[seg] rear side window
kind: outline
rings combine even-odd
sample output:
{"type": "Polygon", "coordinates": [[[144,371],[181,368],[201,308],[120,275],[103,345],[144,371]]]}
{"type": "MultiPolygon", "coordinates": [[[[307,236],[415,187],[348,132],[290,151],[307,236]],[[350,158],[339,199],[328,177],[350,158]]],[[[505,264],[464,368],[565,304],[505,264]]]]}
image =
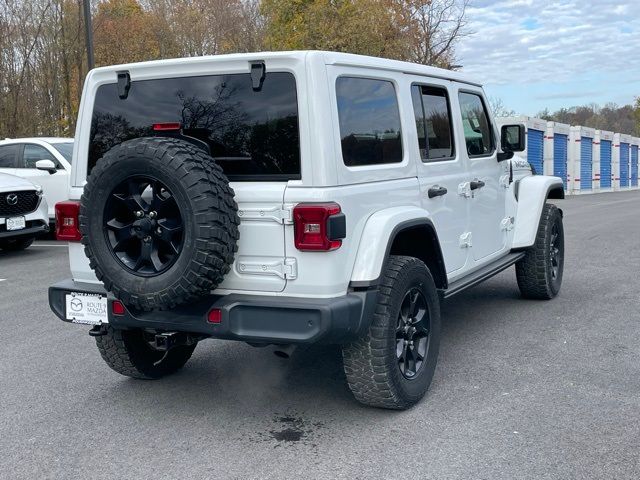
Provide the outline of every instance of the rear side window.
{"type": "Polygon", "coordinates": [[[420,153],[422,161],[436,161],[453,158],[454,154],[450,109],[448,97],[446,89],[427,86],[413,85],[412,90],[412,97],[415,114],[420,153]]]}
{"type": "Polygon", "coordinates": [[[488,114],[480,95],[464,92],[459,92],[459,98],[467,152],[470,157],[491,155],[494,150],[494,141],[488,114]]]}
{"type": "Polygon", "coordinates": [[[348,77],[339,77],[336,83],[336,89],[343,160],[346,166],[356,166],[397,163],[402,161],[402,147],[400,118],[397,98],[394,86],[390,81],[348,77]]]}
{"type": "Polygon", "coordinates": [[[18,145],[16,144],[0,146],[0,168],[15,168],[16,164],[15,162],[18,149],[18,145]]]}
{"type": "Polygon", "coordinates": [[[247,74],[221,75],[133,81],[127,99],[119,99],[116,84],[101,85],[96,93],[90,138],[89,157],[89,171],[104,154],[115,145],[129,139],[154,135],[153,124],[179,122],[182,128],[181,134],[205,142],[216,160],[230,179],[234,181],[300,179],[300,156],[297,99],[295,79],[291,73],[267,72],[261,91],[253,91],[251,75],[247,74]]]}
{"type": "Polygon", "coordinates": [[[19,168],[27,168],[36,169],[36,162],[40,160],[51,160],[58,168],[59,164],[55,158],[50,152],[41,146],[32,144],[25,144],[23,152],[23,159],[18,165],[19,168]]]}

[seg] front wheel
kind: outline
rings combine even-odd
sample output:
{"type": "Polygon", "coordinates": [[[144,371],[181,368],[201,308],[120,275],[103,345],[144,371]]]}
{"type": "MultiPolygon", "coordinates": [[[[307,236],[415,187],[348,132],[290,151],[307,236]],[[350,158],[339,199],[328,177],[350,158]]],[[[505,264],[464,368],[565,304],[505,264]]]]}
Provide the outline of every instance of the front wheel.
{"type": "Polygon", "coordinates": [[[375,311],[369,330],[365,336],[343,348],[343,361],[348,384],[356,399],[365,405],[391,409],[407,409],[420,400],[428,389],[435,371],[439,347],[440,333],[440,310],[439,299],[433,278],[425,264],[420,259],[404,256],[390,256],[382,276],[375,311]]]}
{"type": "Polygon", "coordinates": [[[526,253],[525,257],[516,264],[516,273],[518,285],[523,297],[531,299],[553,299],[559,292],[562,284],[564,261],[564,235],[562,215],[559,209],[554,204],[545,204],[542,213],[535,243],[526,253]]]}
{"type": "Polygon", "coordinates": [[[197,344],[176,346],[167,351],[158,350],[152,347],[150,335],[142,330],[121,330],[108,327],[105,334],[96,337],[97,346],[103,359],[111,369],[123,375],[140,379],[157,379],[175,372],[184,366],[191,356],[197,344]]]}

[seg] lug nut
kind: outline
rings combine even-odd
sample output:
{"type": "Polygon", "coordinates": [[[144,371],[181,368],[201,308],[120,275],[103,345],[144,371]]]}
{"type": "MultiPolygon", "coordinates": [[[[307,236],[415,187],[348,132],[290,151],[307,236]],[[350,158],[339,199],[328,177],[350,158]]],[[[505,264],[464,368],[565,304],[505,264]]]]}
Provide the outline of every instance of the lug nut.
{"type": "Polygon", "coordinates": [[[160,235],[162,234],[162,230],[159,226],[156,230],[156,232],[159,236],[160,235]]]}
{"type": "Polygon", "coordinates": [[[151,241],[151,237],[149,236],[145,236],[144,239],[145,242],[147,243],[151,241]]]}
{"type": "Polygon", "coordinates": [[[135,214],[136,217],[141,218],[144,214],[144,212],[142,211],[136,211],[135,214]]]}
{"type": "Polygon", "coordinates": [[[155,211],[151,211],[149,214],[149,217],[152,218],[156,218],[157,214],[155,211]]]}

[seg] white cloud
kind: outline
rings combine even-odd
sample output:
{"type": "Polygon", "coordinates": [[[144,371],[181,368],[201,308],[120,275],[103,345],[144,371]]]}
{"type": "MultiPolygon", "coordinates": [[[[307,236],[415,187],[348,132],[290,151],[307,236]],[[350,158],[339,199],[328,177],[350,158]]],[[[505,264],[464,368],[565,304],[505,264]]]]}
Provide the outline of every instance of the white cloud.
{"type": "Polygon", "coordinates": [[[475,33],[459,42],[457,54],[465,72],[485,83],[495,85],[545,83],[570,83],[577,77],[585,78],[591,75],[608,78],[613,82],[622,81],[630,77],[640,79],[640,2],[636,0],[557,0],[553,1],[533,0],[476,0],[468,10],[469,29],[475,33]]]}

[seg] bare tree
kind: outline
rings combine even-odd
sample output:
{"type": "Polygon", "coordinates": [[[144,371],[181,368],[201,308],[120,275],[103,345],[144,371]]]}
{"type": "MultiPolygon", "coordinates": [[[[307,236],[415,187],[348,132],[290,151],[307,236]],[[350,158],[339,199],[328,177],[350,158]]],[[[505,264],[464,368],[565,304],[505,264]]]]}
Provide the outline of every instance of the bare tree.
{"type": "Polygon", "coordinates": [[[258,8],[259,2],[254,0],[147,0],[142,3],[146,10],[156,15],[169,30],[163,43],[169,42],[174,45],[174,54],[181,56],[191,56],[212,55],[236,51],[245,51],[258,49],[261,38],[262,20],[258,8]]]}
{"type": "Polygon", "coordinates": [[[467,28],[466,13],[470,0],[406,0],[401,2],[408,28],[410,56],[410,60],[419,63],[447,68],[455,67],[455,61],[454,48],[457,41],[471,33],[467,28]]]}
{"type": "Polygon", "coordinates": [[[506,117],[515,116],[516,112],[512,109],[508,109],[504,104],[502,99],[498,97],[489,97],[489,103],[492,111],[495,117],[506,117]]]}

